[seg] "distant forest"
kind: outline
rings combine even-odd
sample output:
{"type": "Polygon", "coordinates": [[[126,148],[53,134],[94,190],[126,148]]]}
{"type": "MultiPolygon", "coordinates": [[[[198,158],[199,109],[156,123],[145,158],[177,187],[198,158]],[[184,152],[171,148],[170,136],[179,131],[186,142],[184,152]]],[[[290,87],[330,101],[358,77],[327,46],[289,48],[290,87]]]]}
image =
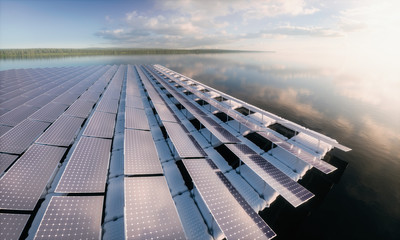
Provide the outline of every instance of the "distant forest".
{"type": "Polygon", "coordinates": [[[120,48],[114,49],[73,49],[51,48],[42,48],[38,49],[0,49],[0,58],[31,58],[52,57],[75,56],[105,55],[129,55],[152,54],[193,54],[216,53],[223,53],[246,52],[250,51],[229,50],[211,49],[187,49],[189,50],[181,49],[140,49],[142,48],[134,49],[124,49],[120,48]]]}

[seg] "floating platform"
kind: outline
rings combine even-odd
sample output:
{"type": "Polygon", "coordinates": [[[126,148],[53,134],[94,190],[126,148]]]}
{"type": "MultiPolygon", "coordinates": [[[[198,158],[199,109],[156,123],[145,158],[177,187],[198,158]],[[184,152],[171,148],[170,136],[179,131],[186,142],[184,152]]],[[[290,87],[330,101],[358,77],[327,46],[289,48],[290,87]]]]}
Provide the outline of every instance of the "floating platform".
{"type": "Polygon", "coordinates": [[[344,151],[351,150],[335,140],[242,101],[160,65],[97,66],[7,70],[0,73],[0,239],[244,239],[271,239],[277,235],[257,213],[267,207],[280,195],[295,208],[312,199],[315,195],[297,182],[313,167],[328,175],[337,168],[323,160],[326,153],[336,147],[344,151]]]}

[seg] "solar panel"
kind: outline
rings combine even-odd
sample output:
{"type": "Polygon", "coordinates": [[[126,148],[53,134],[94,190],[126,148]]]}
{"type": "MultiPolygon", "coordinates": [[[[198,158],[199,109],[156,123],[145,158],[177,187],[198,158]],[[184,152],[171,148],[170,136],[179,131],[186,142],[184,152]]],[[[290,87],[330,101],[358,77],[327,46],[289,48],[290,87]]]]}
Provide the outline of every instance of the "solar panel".
{"type": "Polygon", "coordinates": [[[149,124],[148,121],[147,116],[144,110],[140,109],[132,108],[125,108],[125,128],[138,129],[146,130],[150,130],[149,124]]]}
{"type": "Polygon", "coordinates": [[[177,123],[167,122],[163,122],[163,123],[168,134],[172,142],[173,143],[178,154],[181,158],[193,158],[204,157],[204,156],[198,149],[191,138],[189,138],[189,134],[184,131],[183,126],[177,123]]]}
{"type": "Polygon", "coordinates": [[[95,111],[93,115],[91,116],[90,120],[83,133],[83,135],[88,136],[107,138],[112,138],[114,134],[114,131],[116,115],[111,113],[101,112],[95,111]]]}
{"type": "Polygon", "coordinates": [[[91,102],[96,103],[99,98],[100,94],[99,92],[96,92],[88,90],[89,91],[84,92],[80,97],[79,99],[82,100],[89,102],[91,102]]]}
{"type": "Polygon", "coordinates": [[[0,125],[0,136],[1,136],[7,132],[8,131],[12,129],[14,127],[8,126],[0,125]]]}
{"type": "Polygon", "coordinates": [[[20,158],[5,174],[0,180],[0,209],[23,210],[33,210],[36,204],[45,188],[50,178],[53,174],[58,164],[62,158],[66,150],[65,148],[33,144],[20,158]]]}
{"type": "Polygon", "coordinates": [[[218,171],[216,173],[219,178],[224,184],[229,191],[236,200],[242,207],[245,211],[253,220],[264,234],[266,236],[270,239],[276,236],[275,232],[267,225],[264,221],[253,209],[244,198],[238,191],[225,176],[222,172],[218,171]]]}
{"type": "Polygon", "coordinates": [[[259,132],[259,134],[275,144],[288,152],[298,158],[318,169],[326,174],[328,174],[336,170],[337,168],[324,161],[319,159],[315,156],[300,148],[288,142],[284,141],[270,132],[259,132]]]}
{"type": "Polygon", "coordinates": [[[35,142],[38,143],[59,146],[69,146],[73,141],[80,129],[84,119],[80,118],[71,117],[69,116],[63,115],[55,121],[35,142]]]}
{"type": "Polygon", "coordinates": [[[92,102],[81,99],[79,99],[73,103],[65,112],[64,114],[67,115],[76,117],[87,118],[91,112],[94,105],[94,103],[92,102]]]}
{"type": "Polygon", "coordinates": [[[30,216],[31,215],[25,214],[14,214],[0,213],[0,239],[9,240],[15,239],[19,239],[26,224],[30,216]]]}
{"type": "Polygon", "coordinates": [[[164,123],[164,121],[175,122],[179,122],[179,121],[175,116],[171,110],[164,104],[161,104],[155,103],[154,106],[160,118],[164,123]]]}
{"type": "Polygon", "coordinates": [[[59,103],[51,102],[37,111],[28,118],[32,119],[51,123],[54,122],[68,107],[69,106],[61,103],[59,103]]]}
{"type": "Polygon", "coordinates": [[[25,105],[28,105],[40,108],[44,106],[54,99],[56,97],[54,96],[49,95],[45,94],[43,94],[26,102],[25,105]]]}
{"type": "Polygon", "coordinates": [[[143,109],[144,109],[144,104],[143,106],[142,98],[139,96],[126,95],[126,99],[125,106],[128,107],[143,109]]]}
{"type": "Polygon", "coordinates": [[[163,172],[151,132],[147,131],[133,130],[129,129],[125,129],[124,148],[124,172],[126,175],[147,174],[162,174],[163,172]]]}
{"type": "Polygon", "coordinates": [[[74,94],[66,92],[62,94],[54,99],[53,102],[64,103],[62,104],[70,105],[78,98],[80,94],[74,94]]]}
{"type": "Polygon", "coordinates": [[[184,164],[188,171],[196,187],[216,222],[228,240],[231,239],[269,239],[269,236],[275,236],[271,229],[271,233],[266,234],[266,231],[261,229],[270,229],[268,225],[260,218],[258,220],[254,215],[254,210],[249,209],[247,204],[240,202],[243,198],[237,195],[241,195],[234,189],[229,190],[217,175],[205,159],[192,159],[188,160],[184,160],[184,164]],[[236,196],[231,195],[232,191],[236,196]]]}
{"type": "Polygon", "coordinates": [[[115,115],[118,111],[119,100],[118,102],[118,100],[106,98],[102,98],[98,104],[96,110],[97,111],[105,112],[110,113],[114,113],[115,115]]]}
{"type": "Polygon", "coordinates": [[[247,145],[241,144],[227,144],[226,146],[237,156],[253,171],[259,176],[284,198],[295,207],[296,207],[307,201],[314,196],[314,195],[305,188],[282,172],[277,168],[265,159],[259,155],[254,154],[250,155],[245,154],[245,152],[249,152],[247,145]]]}
{"type": "Polygon", "coordinates": [[[16,160],[18,156],[14,155],[4,154],[5,153],[0,153],[0,175],[16,160]]]}
{"type": "Polygon", "coordinates": [[[43,132],[50,124],[48,123],[29,120],[27,119],[22,122],[4,134],[0,138],[0,152],[20,154],[25,151],[38,136],[43,133],[43,132]]]}
{"type": "Polygon", "coordinates": [[[16,126],[16,125],[24,120],[33,113],[37,111],[38,109],[34,107],[25,105],[22,105],[18,107],[10,111],[9,111],[0,117],[0,124],[11,126],[16,126]]]}
{"type": "Polygon", "coordinates": [[[137,83],[136,81],[129,83],[131,82],[127,81],[126,92],[127,97],[128,95],[133,96],[140,97],[141,95],[139,88],[137,87],[137,83]]]}
{"type": "MultiPolygon", "coordinates": [[[[327,174],[336,170],[336,167],[329,164],[304,151],[300,148],[281,139],[269,133],[260,132],[260,134],[278,146],[287,151],[293,155],[315,167],[321,171],[327,174]]],[[[255,123],[248,119],[223,106],[223,105],[214,101],[208,97],[193,90],[187,87],[186,89],[190,90],[194,93],[199,97],[205,100],[218,109],[224,112],[249,128],[254,131],[259,131],[263,129],[255,123]]],[[[295,124],[287,121],[281,123],[284,125],[289,125],[291,127],[300,131],[307,131],[311,133],[309,134],[317,135],[306,129],[301,129],[295,124]]],[[[335,144],[334,146],[347,151],[350,149],[339,144],[335,144]]],[[[185,87],[186,85],[179,83],[185,87]]]]}
{"type": "Polygon", "coordinates": [[[103,202],[103,196],[56,196],[52,197],[34,238],[35,239],[97,239],[101,239],[101,226],[103,202]]]}
{"type": "Polygon", "coordinates": [[[70,159],[58,185],[55,192],[66,193],[93,193],[104,192],[106,183],[111,149],[111,140],[107,139],[85,137],[81,137],[70,159]]]}
{"type": "Polygon", "coordinates": [[[1,101],[0,106],[1,108],[5,108],[6,109],[11,110],[23,104],[30,99],[28,97],[20,96],[18,95],[20,94],[15,94],[15,96],[6,97],[4,101],[1,101]],[[8,100],[9,99],[11,100],[8,100]]]}
{"type": "Polygon", "coordinates": [[[126,239],[186,239],[175,205],[170,194],[168,186],[164,177],[162,176],[155,177],[141,177],[125,178],[125,206],[124,210],[125,230],[125,235],[126,239]]]}

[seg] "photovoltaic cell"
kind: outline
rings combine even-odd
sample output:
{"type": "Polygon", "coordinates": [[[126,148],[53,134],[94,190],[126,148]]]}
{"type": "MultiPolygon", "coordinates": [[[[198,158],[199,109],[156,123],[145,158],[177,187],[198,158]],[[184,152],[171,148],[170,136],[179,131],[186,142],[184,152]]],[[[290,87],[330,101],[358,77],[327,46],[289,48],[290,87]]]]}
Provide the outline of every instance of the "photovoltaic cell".
{"type": "Polygon", "coordinates": [[[100,94],[99,92],[96,92],[88,90],[89,91],[84,92],[80,97],[79,99],[82,100],[89,102],[96,103],[99,98],[100,94]]]}
{"type": "MultiPolygon", "coordinates": [[[[29,98],[22,96],[18,96],[19,94],[20,93],[16,94],[17,98],[13,98],[12,100],[7,100],[1,101],[0,108],[5,108],[3,109],[11,110],[23,104],[27,101],[29,100],[29,98]]],[[[7,97],[7,98],[4,99],[9,99],[13,97],[7,97]]],[[[14,97],[16,96],[12,96],[14,97]]]]}
{"type": "Polygon", "coordinates": [[[25,214],[16,214],[0,213],[0,239],[9,240],[15,240],[19,239],[24,228],[30,216],[31,215],[25,214]]]}
{"type": "Polygon", "coordinates": [[[45,188],[50,178],[53,174],[58,164],[62,158],[66,150],[65,148],[33,144],[20,158],[5,174],[0,180],[0,209],[23,210],[33,210],[36,204],[45,188]]]}
{"type": "Polygon", "coordinates": [[[143,109],[144,109],[144,107],[142,99],[139,94],[139,97],[130,95],[126,95],[126,99],[125,106],[128,107],[143,109]]]}
{"type": "Polygon", "coordinates": [[[104,192],[106,183],[111,149],[111,140],[107,139],[84,137],[81,138],[74,151],[71,157],[56,189],[55,192],[66,193],[95,193],[104,192]]]}
{"type": "Polygon", "coordinates": [[[124,210],[125,230],[125,235],[126,239],[186,239],[175,205],[173,201],[166,181],[163,176],[158,176],[156,177],[139,177],[125,178],[125,206],[124,210]]]}
{"type": "Polygon", "coordinates": [[[32,119],[51,123],[53,122],[67,109],[68,105],[67,105],[60,103],[51,102],[37,111],[28,118],[32,119]]]}
{"type": "Polygon", "coordinates": [[[147,116],[144,110],[140,109],[132,108],[126,108],[125,111],[125,128],[138,129],[146,130],[150,130],[149,124],[148,121],[147,116]]]}
{"type": "Polygon", "coordinates": [[[247,202],[244,198],[231,183],[225,176],[222,172],[218,171],[216,173],[217,175],[224,184],[229,191],[236,200],[242,207],[245,211],[253,220],[264,234],[266,236],[270,239],[276,236],[275,232],[267,225],[264,221],[253,209],[247,202]]]}
{"type": "Polygon", "coordinates": [[[79,99],[73,103],[64,113],[66,115],[83,118],[87,118],[91,112],[95,103],[88,101],[80,99],[79,99]]]}
{"type": "Polygon", "coordinates": [[[163,122],[163,123],[168,134],[172,142],[173,143],[178,154],[181,158],[193,158],[204,157],[204,155],[200,152],[196,146],[192,141],[193,141],[183,129],[183,128],[180,124],[176,123],[167,122],[163,122]]]}
{"type": "Polygon", "coordinates": [[[179,121],[175,116],[171,110],[164,104],[161,104],[155,103],[154,106],[160,118],[164,123],[164,121],[175,122],[179,122],[179,121]]]}
{"type": "Polygon", "coordinates": [[[55,121],[36,141],[38,143],[59,146],[69,146],[73,141],[80,129],[84,119],[78,118],[63,115],[55,121]]]}
{"type": "Polygon", "coordinates": [[[225,235],[227,239],[268,239],[275,235],[266,223],[260,218],[256,218],[253,212],[255,212],[248,208],[248,205],[242,202],[243,198],[238,196],[237,190],[229,189],[226,187],[227,183],[223,183],[205,159],[192,159],[188,160],[184,160],[184,164],[188,171],[197,189],[219,227],[225,235]],[[234,196],[230,193],[232,192],[236,195],[234,196]],[[263,229],[269,229],[270,231],[266,231],[263,229]]]}
{"type": "Polygon", "coordinates": [[[18,156],[14,155],[4,154],[5,153],[0,153],[0,174],[1,174],[16,160],[18,156]]]}
{"type": "Polygon", "coordinates": [[[265,159],[259,155],[254,154],[250,155],[245,154],[245,152],[249,152],[248,146],[241,144],[227,144],[226,146],[237,156],[253,171],[259,176],[291,204],[296,207],[307,201],[314,196],[314,195],[301,185],[289,177],[265,159]]]}
{"type": "Polygon", "coordinates": [[[4,134],[0,138],[0,152],[4,152],[11,153],[20,154],[25,151],[38,136],[43,133],[43,132],[50,124],[48,123],[29,120],[27,119],[22,122],[4,134]]]}
{"type": "Polygon", "coordinates": [[[95,111],[93,115],[91,116],[90,120],[83,133],[83,135],[88,136],[98,137],[105,138],[112,138],[114,134],[115,121],[116,115],[111,113],[101,112],[95,111]]]}
{"type": "Polygon", "coordinates": [[[61,239],[101,239],[101,225],[103,202],[103,196],[55,196],[52,197],[44,215],[34,239],[42,240],[61,239]]]}
{"type": "Polygon", "coordinates": [[[0,117],[0,124],[11,126],[15,126],[24,120],[33,113],[37,111],[39,109],[38,108],[30,106],[24,105],[22,105],[6,113],[0,117]]]}
{"type": "Polygon", "coordinates": [[[0,136],[1,136],[7,132],[8,131],[12,129],[13,127],[10,126],[0,125],[0,136]]]}
{"type": "Polygon", "coordinates": [[[126,175],[147,174],[162,174],[163,172],[157,152],[152,136],[151,132],[147,131],[134,130],[130,129],[125,129],[124,148],[124,172],[126,175]]]}
{"type": "Polygon", "coordinates": [[[28,105],[40,108],[44,106],[50,102],[56,97],[54,96],[49,95],[45,94],[43,94],[37,97],[32,99],[25,103],[25,105],[28,105]]]}
{"type": "Polygon", "coordinates": [[[99,103],[96,109],[96,111],[106,112],[108,113],[112,113],[116,114],[118,111],[118,107],[119,101],[114,99],[104,98],[102,98],[99,103]]]}

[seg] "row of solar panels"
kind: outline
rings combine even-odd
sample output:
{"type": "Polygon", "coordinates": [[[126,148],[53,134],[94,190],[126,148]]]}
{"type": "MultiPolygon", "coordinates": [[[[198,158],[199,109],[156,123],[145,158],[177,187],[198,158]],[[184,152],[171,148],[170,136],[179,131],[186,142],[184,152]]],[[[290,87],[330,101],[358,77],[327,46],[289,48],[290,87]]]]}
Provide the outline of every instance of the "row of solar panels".
{"type": "MultiPolygon", "coordinates": [[[[267,161],[262,157],[254,152],[255,157],[259,160],[257,165],[257,161],[249,158],[243,158],[243,154],[237,151],[231,151],[236,155],[245,163],[267,183],[273,188],[294,206],[297,206],[313,197],[314,195],[299,184],[291,179],[282,172],[267,161]]],[[[170,89],[170,91],[176,98],[181,100],[180,102],[212,133],[220,142],[225,144],[230,149],[236,150],[238,145],[243,147],[243,144],[228,144],[231,143],[239,143],[240,141],[217,123],[207,116],[207,113],[201,110],[193,104],[185,104],[191,102],[184,95],[176,91],[172,86],[167,84],[162,78],[158,78],[166,88],[170,89]],[[221,128],[226,132],[225,136],[221,134],[221,130],[217,132],[216,128],[221,128]],[[233,139],[235,141],[230,141],[229,139],[233,139]]]]}
{"type": "Polygon", "coordinates": [[[243,198],[226,178],[219,179],[216,171],[210,166],[205,154],[185,127],[181,124],[179,119],[168,106],[167,97],[155,84],[149,80],[149,72],[144,69],[137,68],[141,79],[149,95],[151,100],[155,99],[154,106],[173,144],[179,159],[183,159],[184,164],[188,171],[197,189],[213,217],[221,230],[228,239],[252,238],[263,238],[267,239],[275,236],[275,234],[270,228],[247,203],[243,198]],[[165,106],[160,108],[159,104],[165,106]],[[229,189],[234,192],[232,194],[229,189]]]}
{"type": "MultiPolygon", "coordinates": [[[[82,69],[83,74],[79,71],[76,76],[69,74],[59,83],[65,93],[60,93],[59,97],[47,98],[48,103],[20,123],[17,124],[1,136],[1,152],[2,172],[12,165],[0,179],[0,208],[12,212],[25,211],[32,212],[35,208],[39,199],[52,180],[59,164],[63,160],[66,153],[81,128],[84,121],[91,113],[93,107],[116,71],[117,67],[104,66],[82,69]],[[65,97],[66,93],[76,93],[74,98],[65,97]],[[13,159],[3,166],[3,159],[13,159]],[[63,98],[64,106],[56,105],[63,98]],[[16,154],[22,154],[19,158],[16,154]]],[[[103,205],[103,197],[85,197],[53,196],[47,208],[46,213],[35,236],[36,239],[41,239],[93,237],[99,238],[103,205]],[[53,218],[54,215],[60,215],[60,218],[53,218]],[[98,224],[91,228],[93,222],[98,224]],[[63,230],[59,229],[62,222],[63,230]]],[[[67,166],[55,191],[61,193],[104,192],[111,144],[112,140],[82,136],[76,145],[71,156],[68,160],[67,166]]],[[[2,238],[7,239],[18,239],[30,216],[29,214],[14,214],[0,213],[2,238]]],[[[90,130],[92,125],[90,120],[85,130],[90,130]]],[[[41,93],[38,97],[49,96],[47,92],[41,93]]],[[[86,135],[91,136],[92,134],[85,131],[86,135]]],[[[124,76],[120,76],[121,84],[124,76]]],[[[105,96],[100,102],[106,101],[105,96]]],[[[92,115],[91,120],[95,119],[92,115]]],[[[55,71],[64,74],[64,72],[55,71]]]]}

